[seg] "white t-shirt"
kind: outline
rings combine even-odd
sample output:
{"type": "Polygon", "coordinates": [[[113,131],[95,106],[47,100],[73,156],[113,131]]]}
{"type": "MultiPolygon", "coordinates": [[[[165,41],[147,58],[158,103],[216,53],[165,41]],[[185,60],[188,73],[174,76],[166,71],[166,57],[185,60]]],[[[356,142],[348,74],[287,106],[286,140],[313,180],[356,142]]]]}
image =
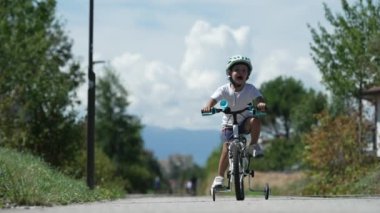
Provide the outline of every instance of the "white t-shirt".
{"type": "MultiPolygon", "coordinates": [[[[210,97],[218,102],[223,99],[227,100],[229,104],[228,105],[231,109],[231,111],[236,111],[244,109],[250,102],[251,104],[253,100],[262,95],[256,87],[251,84],[246,83],[244,87],[241,91],[237,92],[234,91],[230,83],[226,83],[228,84],[223,85],[216,90],[210,97]]],[[[225,115],[224,113],[222,120],[222,126],[229,125],[233,125],[233,119],[232,115],[225,115]]],[[[244,111],[243,113],[237,115],[237,120],[239,124],[246,118],[252,116],[252,113],[248,111],[244,111]]]]}

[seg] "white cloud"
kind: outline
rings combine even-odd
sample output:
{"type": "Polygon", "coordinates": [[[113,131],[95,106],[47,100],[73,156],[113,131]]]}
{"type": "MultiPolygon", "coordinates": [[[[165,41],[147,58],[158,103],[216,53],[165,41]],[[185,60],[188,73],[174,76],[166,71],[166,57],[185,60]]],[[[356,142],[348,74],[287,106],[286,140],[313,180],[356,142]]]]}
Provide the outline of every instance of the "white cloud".
{"type": "MultiPolygon", "coordinates": [[[[203,129],[219,128],[220,116],[201,117],[200,110],[217,87],[227,82],[225,72],[225,64],[229,55],[242,54],[252,57],[251,48],[251,35],[249,26],[243,26],[234,28],[226,25],[213,26],[205,21],[196,21],[189,31],[184,40],[185,46],[184,56],[177,67],[157,60],[148,58],[142,53],[125,52],[109,61],[111,65],[118,73],[121,81],[129,92],[128,98],[131,103],[128,112],[140,117],[144,125],[153,125],[168,128],[203,129]]],[[[272,51],[260,61],[254,61],[256,67],[250,80],[258,87],[264,82],[271,80],[278,76],[290,76],[303,81],[306,87],[311,87],[315,89],[321,89],[319,82],[321,77],[314,64],[309,57],[301,56],[294,56],[292,52],[285,49],[272,51]]],[[[80,98],[86,103],[87,97],[87,86],[83,86],[78,93],[80,98]]],[[[101,77],[103,73],[97,71],[97,77],[101,77]]],[[[100,71],[100,65],[96,68],[100,71]]],[[[97,53],[99,58],[102,54],[97,53]]]]}
{"type": "Polygon", "coordinates": [[[311,88],[315,89],[319,91],[324,91],[325,89],[320,82],[321,82],[322,78],[322,76],[320,72],[310,57],[298,57],[295,61],[295,65],[294,69],[295,71],[295,75],[298,79],[303,81],[305,87],[307,88],[311,88]]]}
{"type": "Polygon", "coordinates": [[[264,59],[260,64],[259,62],[259,68],[255,82],[259,85],[260,85],[265,82],[282,75],[288,75],[290,70],[289,68],[290,62],[291,64],[290,58],[288,54],[285,50],[278,50],[271,52],[269,56],[264,59]]]}
{"type": "MultiPolygon", "coordinates": [[[[227,82],[225,72],[225,64],[229,56],[237,54],[243,54],[251,57],[252,37],[250,27],[242,26],[234,28],[226,25],[214,26],[205,21],[196,21],[184,38],[185,48],[184,56],[177,66],[154,59],[147,58],[142,52],[137,53],[125,52],[110,61],[111,66],[118,72],[121,81],[129,92],[128,98],[131,103],[128,112],[140,117],[144,125],[153,125],[168,128],[203,129],[219,128],[220,116],[201,117],[200,110],[217,87],[227,82]]],[[[310,58],[303,56],[295,56],[289,50],[281,49],[272,51],[260,61],[254,60],[256,66],[250,79],[258,87],[264,82],[271,80],[279,76],[290,76],[303,81],[305,86],[320,90],[322,86],[319,83],[321,76],[310,58]]],[[[78,93],[83,103],[87,103],[87,86],[83,86],[78,93]]],[[[102,77],[101,66],[96,66],[97,78],[102,77]]],[[[102,53],[96,53],[96,58],[101,58],[102,53]]]]}
{"type": "MultiPolygon", "coordinates": [[[[280,76],[291,76],[302,81],[306,87],[323,90],[320,73],[309,56],[310,50],[308,44],[312,39],[306,23],[316,26],[320,21],[323,26],[329,26],[325,21],[322,2],[326,2],[334,12],[341,7],[339,1],[333,0],[303,1],[299,0],[273,1],[233,1],[229,0],[183,1],[164,0],[156,1],[144,1],[100,0],[95,3],[94,32],[94,43],[95,59],[106,60],[116,69],[130,94],[129,99],[131,103],[129,113],[139,115],[145,125],[156,125],[170,128],[174,127],[191,128],[217,128],[220,121],[219,115],[205,118],[200,116],[200,109],[207,101],[211,93],[220,85],[227,82],[225,75],[225,64],[228,57],[237,54],[249,55],[253,62],[253,72],[249,81],[259,87],[262,83],[280,76]]],[[[83,0],[77,1],[63,1],[58,3],[58,11],[67,21],[67,29],[74,40],[73,52],[82,59],[83,67],[87,67],[88,45],[88,4],[83,0]]],[[[77,92],[84,105],[87,105],[87,83],[77,92]]],[[[97,77],[101,77],[102,64],[95,66],[97,77]]]]}
{"type": "Polygon", "coordinates": [[[290,52],[286,50],[275,50],[260,63],[258,72],[255,81],[257,85],[261,85],[263,83],[274,79],[279,76],[283,76],[292,77],[303,82],[305,88],[312,88],[319,91],[323,91],[324,89],[320,83],[321,79],[321,75],[311,58],[303,56],[295,56],[290,52]]]}
{"type": "Polygon", "coordinates": [[[113,59],[111,64],[120,75],[120,79],[124,84],[130,94],[129,100],[131,101],[130,112],[141,117],[144,124],[160,126],[168,128],[191,128],[195,129],[206,128],[217,128],[219,123],[220,117],[212,118],[205,118],[201,116],[200,111],[202,107],[208,100],[212,92],[219,86],[226,82],[225,73],[225,62],[230,55],[238,53],[248,54],[249,28],[244,26],[236,29],[224,25],[216,26],[212,26],[208,23],[204,21],[197,21],[192,27],[185,39],[186,50],[183,59],[178,68],[162,62],[148,59],[139,53],[131,53],[127,52],[113,59]]]}
{"type": "Polygon", "coordinates": [[[181,66],[180,71],[185,80],[186,84],[192,89],[210,90],[214,89],[225,80],[225,64],[229,56],[237,53],[244,54],[248,54],[249,52],[248,46],[250,46],[248,42],[249,34],[249,28],[245,26],[235,29],[222,25],[217,27],[213,27],[208,23],[204,21],[197,21],[193,26],[185,40],[186,45],[186,49],[183,61],[181,66]]]}

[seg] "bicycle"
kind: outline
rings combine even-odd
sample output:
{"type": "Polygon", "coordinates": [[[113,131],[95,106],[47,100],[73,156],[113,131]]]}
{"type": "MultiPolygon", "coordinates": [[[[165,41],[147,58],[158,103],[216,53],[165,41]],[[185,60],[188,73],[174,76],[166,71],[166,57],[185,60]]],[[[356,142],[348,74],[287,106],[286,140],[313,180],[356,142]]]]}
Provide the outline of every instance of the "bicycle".
{"type": "MultiPolygon", "coordinates": [[[[226,114],[231,114],[233,118],[233,123],[232,127],[233,131],[233,138],[228,147],[229,164],[229,168],[227,173],[228,185],[226,186],[213,187],[211,190],[211,195],[214,202],[215,198],[217,192],[230,192],[232,183],[234,184],[236,200],[241,201],[245,199],[244,184],[244,177],[249,176],[248,182],[250,191],[258,191],[252,188],[251,181],[254,177],[254,170],[249,170],[250,162],[250,157],[246,150],[246,145],[247,141],[244,135],[239,133],[237,119],[237,115],[247,110],[251,111],[254,117],[261,117],[266,115],[266,113],[260,111],[251,104],[250,104],[245,108],[241,110],[235,111],[231,111],[230,107],[228,107],[228,101],[223,99],[220,103],[221,108],[212,108],[210,112],[205,112],[201,111],[203,117],[204,116],[213,115],[217,113],[222,112],[226,114]]],[[[269,185],[267,182],[264,187],[264,196],[266,200],[269,198],[270,190],[269,185]]]]}

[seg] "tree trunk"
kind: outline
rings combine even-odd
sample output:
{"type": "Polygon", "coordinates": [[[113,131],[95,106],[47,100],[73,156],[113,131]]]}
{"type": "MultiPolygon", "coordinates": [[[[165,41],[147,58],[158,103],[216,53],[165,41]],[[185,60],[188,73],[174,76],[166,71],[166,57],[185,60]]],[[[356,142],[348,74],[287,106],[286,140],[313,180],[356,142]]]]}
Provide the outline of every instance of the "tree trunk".
{"type": "Polygon", "coordinates": [[[363,85],[363,81],[361,80],[359,84],[359,96],[358,101],[359,107],[358,105],[359,109],[359,117],[358,132],[359,136],[358,134],[358,144],[361,149],[362,145],[362,116],[363,112],[362,97],[363,86],[361,85],[363,85]]]}

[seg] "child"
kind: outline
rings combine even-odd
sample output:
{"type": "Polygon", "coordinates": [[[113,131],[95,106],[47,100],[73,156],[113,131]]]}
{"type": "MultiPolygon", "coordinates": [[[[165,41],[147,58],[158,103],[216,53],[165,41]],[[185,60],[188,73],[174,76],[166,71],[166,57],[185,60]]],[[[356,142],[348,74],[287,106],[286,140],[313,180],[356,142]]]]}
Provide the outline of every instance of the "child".
{"type": "MultiPolygon", "coordinates": [[[[257,103],[257,108],[260,110],[265,111],[266,105],[260,91],[255,88],[252,84],[246,83],[252,71],[252,66],[249,58],[240,55],[236,55],[229,58],[226,69],[226,73],[230,82],[218,88],[211,96],[211,98],[201,111],[208,112],[221,100],[226,98],[232,111],[240,110],[246,107],[255,100],[257,103]]],[[[256,118],[253,117],[251,112],[245,111],[237,116],[237,120],[239,124],[239,132],[249,134],[251,137],[251,141],[247,150],[254,157],[259,157],[263,156],[263,151],[257,143],[260,133],[260,121],[256,118]]],[[[228,142],[233,139],[232,124],[232,115],[227,115],[223,114],[221,137],[223,142],[224,142],[222,151],[219,162],[218,172],[218,176],[215,177],[212,187],[223,185],[224,174],[228,166],[228,142]]]]}

